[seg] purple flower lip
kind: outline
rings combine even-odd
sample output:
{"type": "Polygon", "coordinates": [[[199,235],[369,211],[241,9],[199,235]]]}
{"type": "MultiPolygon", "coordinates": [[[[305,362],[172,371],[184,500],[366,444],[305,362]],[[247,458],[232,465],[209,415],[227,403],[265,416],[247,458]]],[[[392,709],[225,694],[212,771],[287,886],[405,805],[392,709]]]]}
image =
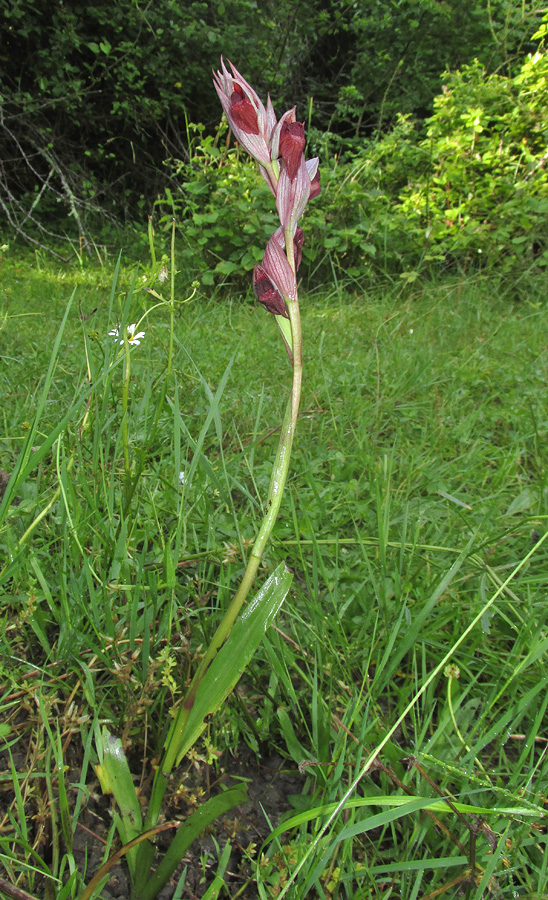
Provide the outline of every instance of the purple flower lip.
{"type": "Polygon", "coordinates": [[[305,145],[304,124],[299,122],[284,123],[281,132],[279,146],[280,155],[287,170],[290,180],[293,181],[297,176],[304,150],[305,145]]]}
{"type": "Polygon", "coordinates": [[[275,315],[280,315],[286,318],[289,318],[285,303],[282,297],[269,278],[262,266],[256,264],[253,274],[253,285],[254,291],[258,300],[265,308],[269,312],[275,315]]]}
{"type": "Polygon", "coordinates": [[[250,101],[239,84],[234,83],[234,90],[230,98],[231,109],[231,113],[234,123],[243,131],[247,134],[255,135],[259,135],[259,129],[256,109],[250,101]]]}

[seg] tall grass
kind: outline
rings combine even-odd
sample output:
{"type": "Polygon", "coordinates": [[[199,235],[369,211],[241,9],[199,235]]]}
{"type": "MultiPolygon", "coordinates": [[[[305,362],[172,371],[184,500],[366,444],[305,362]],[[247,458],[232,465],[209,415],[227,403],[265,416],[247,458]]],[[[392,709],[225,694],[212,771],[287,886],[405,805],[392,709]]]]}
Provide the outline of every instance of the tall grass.
{"type": "MultiPolygon", "coordinates": [[[[264,570],[286,559],[295,576],[295,589],[248,671],[238,697],[211,724],[203,746],[179,772],[170,790],[172,815],[184,814],[193,763],[204,789],[230,766],[231,754],[246,744],[257,759],[276,750],[290,773],[301,778],[288,821],[273,823],[267,844],[243,847],[253,866],[252,881],[237,881],[220,849],[216,886],[228,895],[312,897],[541,897],[548,894],[545,811],[548,785],[546,548],[547,310],[532,292],[517,303],[492,281],[445,280],[371,294],[344,289],[303,302],[306,375],[293,474],[264,570]]],[[[82,836],[97,808],[96,748],[103,724],[119,736],[145,793],[170,723],[167,714],[213,632],[242,569],[268,481],[288,366],[282,350],[274,356],[271,323],[261,309],[239,298],[213,302],[202,295],[173,311],[160,306],[145,319],[143,344],[133,348],[125,408],[123,359],[107,331],[135,320],[151,305],[151,270],[81,273],[75,286],[51,268],[38,273],[24,261],[5,259],[1,270],[9,301],[2,339],[2,435],[0,466],[10,477],[1,511],[2,668],[0,880],[36,897],[76,897],[116,846],[114,827],[102,826],[90,840],[89,865],[81,851],[82,836]],[[171,333],[173,337],[173,375],[165,381],[171,333]]],[[[174,896],[189,896],[188,874],[173,883],[174,896]]],[[[174,294],[184,300],[190,287],[178,275],[174,294]]]]}

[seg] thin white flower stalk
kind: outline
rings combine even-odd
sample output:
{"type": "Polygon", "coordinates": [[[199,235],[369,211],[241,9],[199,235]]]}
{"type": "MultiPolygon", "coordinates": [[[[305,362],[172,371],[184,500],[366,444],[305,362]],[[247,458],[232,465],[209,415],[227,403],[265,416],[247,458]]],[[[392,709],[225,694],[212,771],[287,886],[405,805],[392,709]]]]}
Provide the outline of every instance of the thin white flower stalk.
{"type": "Polygon", "coordinates": [[[125,490],[128,494],[131,477],[131,467],[129,443],[128,415],[130,380],[131,376],[130,347],[139,346],[146,333],[138,330],[147,313],[138,322],[127,325],[125,331],[121,332],[120,326],[116,326],[108,332],[108,336],[112,338],[121,346],[125,347],[123,384],[122,395],[122,419],[121,423],[124,460],[125,490]]]}
{"type": "MultiPolygon", "coordinates": [[[[131,358],[132,348],[139,346],[145,337],[145,331],[140,329],[148,316],[160,307],[168,308],[170,317],[169,330],[169,342],[165,372],[165,380],[160,388],[161,394],[158,398],[154,417],[148,433],[153,433],[157,426],[171,376],[174,352],[175,306],[190,303],[195,297],[200,283],[196,281],[192,282],[190,293],[182,300],[177,301],[175,295],[175,222],[173,222],[171,240],[171,256],[169,270],[164,259],[159,271],[152,280],[165,281],[169,278],[169,298],[165,298],[161,293],[143,284],[144,291],[158,301],[144,311],[138,322],[126,326],[125,330],[118,324],[107,333],[120,347],[124,347],[126,351],[120,350],[123,360],[124,368],[122,394],[122,420],[121,424],[124,462],[124,495],[123,510],[118,529],[118,535],[122,522],[129,513],[132,500],[142,471],[140,462],[131,462],[129,435],[129,395],[131,375],[131,358]]],[[[149,218],[149,236],[154,275],[157,268],[154,246],[154,231],[149,218]]]]}

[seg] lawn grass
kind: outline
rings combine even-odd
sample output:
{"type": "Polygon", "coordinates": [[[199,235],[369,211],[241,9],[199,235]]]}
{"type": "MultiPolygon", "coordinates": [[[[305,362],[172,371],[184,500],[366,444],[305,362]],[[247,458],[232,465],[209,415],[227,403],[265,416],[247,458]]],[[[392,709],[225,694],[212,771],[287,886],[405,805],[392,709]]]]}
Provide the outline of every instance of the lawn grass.
{"type": "MultiPolygon", "coordinates": [[[[170,815],[184,814],[192,794],[190,773],[198,766],[202,788],[221,775],[244,745],[258,758],[280,754],[285,772],[301,778],[290,819],[273,830],[261,857],[258,843],[242,848],[253,864],[251,878],[227,878],[226,896],[384,898],[548,896],[545,811],[548,788],[546,534],[548,314],[539,284],[514,290],[493,280],[448,276],[418,285],[336,289],[304,298],[305,384],[291,477],[261,579],[283,558],[295,575],[293,589],[239,688],[173,785],[170,815]]],[[[170,328],[167,308],[156,308],[143,323],[144,341],[132,350],[127,422],[129,447],[122,436],[123,370],[107,332],[120,321],[135,322],[151,304],[151,270],[122,268],[114,285],[113,266],[71,272],[6,254],[1,264],[5,324],[1,336],[2,429],[0,467],[8,474],[21,470],[0,518],[2,800],[0,838],[0,877],[37,897],[77,897],[96,870],[76,853],[81,826],[100,792],[93,767],[103,724],[121,738],[144,796],[169,723],[169,713],[243,571],[243,557],[258,525],[291,372],[271,317],[245,297],[200,294],[175,308],[173,375],[165,381],[170,328]],[[55,368],[47,373],[59,328],[74,289],[55,368]]],[[[204,863],[203,888],[173,887],[176,896],[203,896],[214,857],[204,863]]],[[[179,274],[175,294],[182,302],[192,290],[179,274]]],[[[114,827],[101,832],[107,858],[114,843],[114,827]]]]}

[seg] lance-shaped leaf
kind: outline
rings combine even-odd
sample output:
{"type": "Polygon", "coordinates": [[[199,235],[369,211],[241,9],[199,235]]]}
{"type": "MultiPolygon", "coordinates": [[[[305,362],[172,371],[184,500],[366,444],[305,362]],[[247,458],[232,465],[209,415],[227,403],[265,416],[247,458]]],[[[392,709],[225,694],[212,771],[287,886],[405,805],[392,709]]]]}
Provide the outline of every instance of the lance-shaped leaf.
{"type": "Polygon", "coordinates": [[[276,315],[275,319],[285,345],[289,358],[291,364],[293,364],[293,337],[291,325],[289,319],[281,316],[276,315]]]}
{"type": "Polygon", "coordinates": [[[139,900],[155,900],[159,892],[174,872],[185,854],[192,843],[205,828],[232,808],[249,800],[245,786],[232,789],[210,799],[204,803],[183,823],[179,827],[176,834],[156,870],[139,892],[139,900]]]}
{"type": "MultiPolygon", "coordinates": [[[[97,748],[100,761],[94,768],[98,777],[104,794],[112,793],[120,811],[119,815],[115,814],[114,818],[117,829],[123,843],[127,843],[138,836],[142,830],[142,816],[138,796],[124,751],[120,739],[111,734],[104,725],[97,748]]],[[[137,849],[133,848],[127,854],[128,865],[133,878],[135,873],[135,869],[137,849]]]]}
{"type": "MultiPolygon", "coordinates": [[[[215,657],[199,685],[195,701],[186,724],[177,753],[176,766],[197,740],[207,724],[207,717],[217,710],[232,691],[262,640],[267,628],[282,604],[290,588],[292,577],[282,562],[250,602],[235,624],[229,636],[215,657]]],[[[167,747],[175,735],[173,728],[166,742],[167,747]]]]}

